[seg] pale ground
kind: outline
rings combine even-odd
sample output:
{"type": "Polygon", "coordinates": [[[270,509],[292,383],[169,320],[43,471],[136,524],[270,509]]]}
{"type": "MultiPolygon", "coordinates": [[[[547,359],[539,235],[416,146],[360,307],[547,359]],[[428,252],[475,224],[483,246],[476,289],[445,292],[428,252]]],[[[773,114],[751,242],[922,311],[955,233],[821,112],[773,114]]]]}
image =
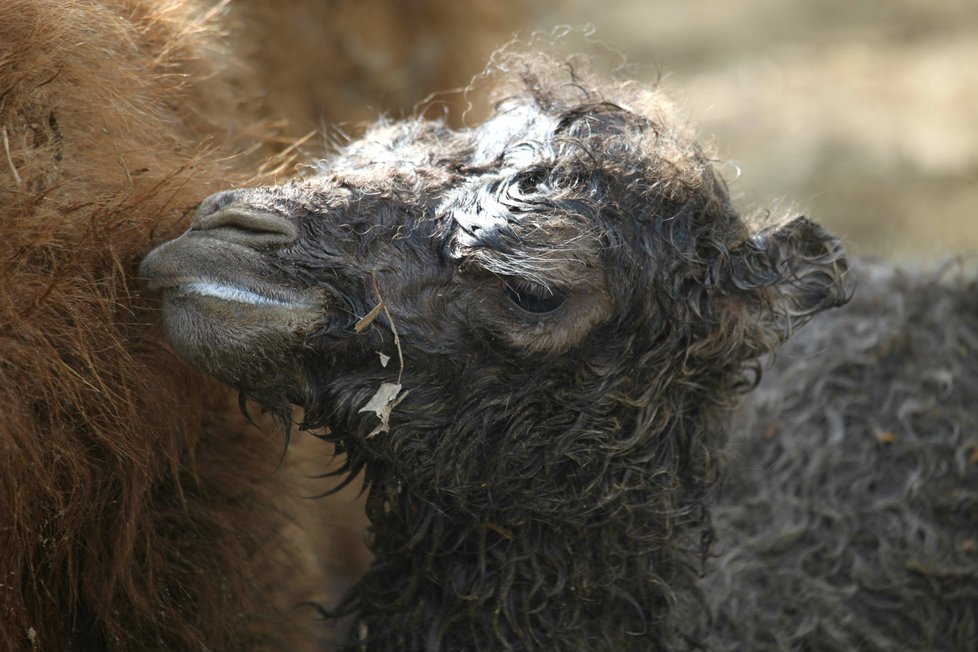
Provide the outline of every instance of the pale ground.
{"type": "Polygon", "coordinates": [[[541,29],[559,23],[595,25],[596,36],[624,52],[638,74],[652,80],[661,71],[665,90],[685,108],[699,132],[727,162],[724,173],[742,210],[796,210],[828,225],[847,239],[854,252],[922,262],[939,260],[955,253],[978,254],[978,0],[727,0],[560,0],[553,11],[538,18],[541,29]]]}

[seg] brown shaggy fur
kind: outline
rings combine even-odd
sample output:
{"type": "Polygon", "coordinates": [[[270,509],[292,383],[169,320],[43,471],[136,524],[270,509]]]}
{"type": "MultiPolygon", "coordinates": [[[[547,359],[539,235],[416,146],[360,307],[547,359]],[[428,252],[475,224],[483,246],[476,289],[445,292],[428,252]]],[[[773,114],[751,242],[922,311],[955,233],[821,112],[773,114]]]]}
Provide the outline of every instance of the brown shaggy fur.
{"type": "MultiPolygon", "coordinates": [[[[414,0],[408,3],[401,0],[236,0],[231,4],[232,41],[250,67],[241,83],[260,100],[265,116],[288,119],[290,133],[300,135],[324,125],[331,128],[337,121],[373,121],[379,112],[407,113],[433,91],[444,91],[466,85],[474,74],[480,71],[491,52],[553,1],[525,0],[414,0]]],[[[462,94],[441,95],[454,109],[464,109],[462,94]]]]}
{"type": "Polygon", "coordinates": [[[238,130],[225,118],[235,112],[217,79],[215,43],[206,12],[190,2],[6,0],[0,10],[0,392],[0,650],[194,649],[293,648],[296,640],[315,640],[307,629],[308,615],[294,610],[295,602],[320,596],[308,587],[321,583],[322,572],[300,536],[305,512],[323,506],[299,499],[293,467],[276,472],[282,440],[247,425],[228,392],[187,369],[174,357],[155,327],[156,309],[136,293],[129,277],[150,243],[185,229],[184,216],[209,192],[252,175],[242,158],[229,158],[205,134],[218,133],[233,141],[238,130]]]}

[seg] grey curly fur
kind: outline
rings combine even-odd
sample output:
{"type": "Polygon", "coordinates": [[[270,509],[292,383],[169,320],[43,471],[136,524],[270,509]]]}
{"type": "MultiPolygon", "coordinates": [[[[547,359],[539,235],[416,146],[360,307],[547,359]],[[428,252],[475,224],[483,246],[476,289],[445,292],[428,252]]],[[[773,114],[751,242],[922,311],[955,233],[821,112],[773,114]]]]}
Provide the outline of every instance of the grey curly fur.
{"type": "Polygon", "coordinates": [[[957,265],[939,272],[905,271],[880,263],[859,265],[855,299],[845,308],[824,313],[789,341],[744,406],[728,454],[726,480],[713,513],[719,541],[703,587],[717,619],[709,650],[974,650],[978,644],[978,377],[978,284],[957,265]]]}
{"type": "Polygon", "coordinates": [[[974,483],[973,420],[964,404],[975,381],[973,291],[900,289],[895,281],[870,281],[867,296],[799,338],[793,334],[814,315],[848,299],[847,263],[839,241],[807,219],[760,222],[738,216],[714,167],[657,92],[628,84],[606,83],[541,55],[504,59],[508,84],[494,117],[482,127],[457,131],[423,120],[379,124],[328,160],[314,178],[277,187],[223,193],[202,204],[191,232],[151,253],[142,271],[167,291],[166,320],[173,342],[186,357],[287,418],[290,403],[304,407],[304,428],[319,429],[347,455],[347,472],[365,471],[374,564],[347,600],[327,614],[356,614],[351,650],[440,650],[886,649],[964,645],[975,629],[974,483]],[[725,449],[732,407],[757,379],[759,360],[792,335],[796,348],[782,355],[734,429],[739,436],[725,449]],[[387,425],[364,408],[386,383],[399,389],[387,425]],[[936,301],[935,328],[922,327],[926,301],[936,301]],[[897,317],[920,329],[899,336],[897,317]],[[731,470],[718,488],[718,460],[731,470]],[[398,362],[383,366],[378,351],[398,362]]]}

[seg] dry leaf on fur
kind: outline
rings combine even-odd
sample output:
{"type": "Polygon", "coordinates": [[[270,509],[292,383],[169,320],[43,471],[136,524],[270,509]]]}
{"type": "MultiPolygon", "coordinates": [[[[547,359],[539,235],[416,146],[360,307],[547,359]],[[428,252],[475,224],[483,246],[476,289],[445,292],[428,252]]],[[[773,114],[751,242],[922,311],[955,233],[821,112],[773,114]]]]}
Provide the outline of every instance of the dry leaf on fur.
{"type": "Polygon", "coordinates": [[[360,409],[358,413],[373,412],[380,419],[380,423],[366,437],[370,438],[389,429],[389,420],[391,412],[407,394],[398,397],[403,385],[385,382],[381,384],[377,391],[364,407],[360,409]]]}
{"type": "Polygon", "coordinates": [[[382,300],[366,315],[357,322],[354,327],[355,333],[361,333],[372,323],[384,308],[384,304],[382,300]]]}

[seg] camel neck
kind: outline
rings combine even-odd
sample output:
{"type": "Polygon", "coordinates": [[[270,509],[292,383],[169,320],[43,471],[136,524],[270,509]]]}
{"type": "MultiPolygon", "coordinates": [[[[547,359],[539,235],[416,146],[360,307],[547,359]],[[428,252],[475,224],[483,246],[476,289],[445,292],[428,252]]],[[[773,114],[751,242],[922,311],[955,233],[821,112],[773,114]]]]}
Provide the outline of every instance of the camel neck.
{"type": "Polygon", "coordinates": [[[685,588],[695,582],[699,542],[686,535],[688,522],[642,526],[641,521],[655,522],[656,515],[630,512],[593,519],[599,526],[541,519],[505,523],[490,513],[463,513],[449,503],[436,505],[397,482],[378,482],[372,487],[368,506],[375,562],[356,589],[354,599],[360,616],[354,632],[365,650],[650,650],[669,649],[677,633],[671,617],[677,607],[677,594],[685,600],[696,593],[685,588]]]}

